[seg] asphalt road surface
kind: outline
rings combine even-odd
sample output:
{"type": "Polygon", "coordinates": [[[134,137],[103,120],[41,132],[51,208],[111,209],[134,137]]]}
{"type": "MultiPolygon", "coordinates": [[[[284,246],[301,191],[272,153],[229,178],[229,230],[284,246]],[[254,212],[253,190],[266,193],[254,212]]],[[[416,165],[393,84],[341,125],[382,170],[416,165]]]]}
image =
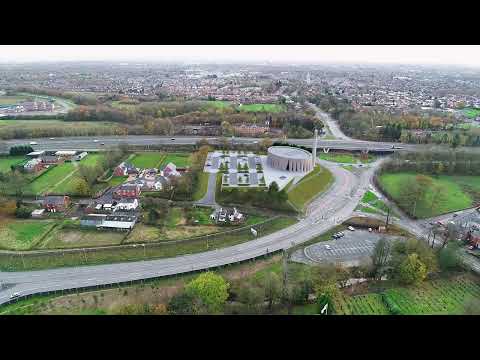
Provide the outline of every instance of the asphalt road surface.
{"type": "MultiPolygon", "coordinates": [[[[366,190],[373,175],[374,166],[363,172],[361,176],[357,176],[337,164],[318,160],[321,165],[327,168],[334,174],[335,182],[331,187],[309,205],[306,217],[297,223],[291,226],[269,235],[260,237],[254,240],[226,248],[195,254],[163,259],[135,262],[90,266],[72,267],[38,271],[14,272],[0,272],[0,282],[7,285],[8,289],[0,290],[0,304],[9,301],[9,296],[14,292],[19,292],[24,295],[48,291],[69,289],[137,280],[184,273],[196,270],[206,269],[255,258],[271,252],[287,248],[306,241],[319,235],[349,218],[351,214],[366,190]]],[[[383,160],[375,162],[376,167],[383,160]]]]}
{"type": "MultiPolygon", "coordinates": [[[[327,127],[331,134],[331,135],[337,139],[344,140],[348,140],[350,141],[355,140],[349,137],[344,134],[341,130],[337,122],[338,121],[333,120],[329,114],[324,112],[315,105],[311,103],[307,104],[315,111],[318,118],[319,118],[326,123],[327,127]]],[[[360,140],[356,140],[357,141],[362,141],[360,140]]]]}

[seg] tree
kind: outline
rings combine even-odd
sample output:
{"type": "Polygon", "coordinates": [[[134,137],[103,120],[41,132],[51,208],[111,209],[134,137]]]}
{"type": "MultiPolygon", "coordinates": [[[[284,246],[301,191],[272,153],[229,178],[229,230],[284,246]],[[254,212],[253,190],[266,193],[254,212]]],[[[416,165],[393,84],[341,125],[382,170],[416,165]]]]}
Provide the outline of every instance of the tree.
{"type": "Polygon", "coordinates": [[[269,186],[268,191],[269,194],[275,194],[279,192],[279,187],[277,183],[278,182],[273,181],[269,186]]]}
{"type": "Polygon", "coordinates": [[[225,136],[232,136],[234,132],[233,129],[232,125],[227,121],[223,121],[221,124],[222,135],[225,136]]]}
{"type": "Polygon", "coordinates": [[[401,263],[399,269],[398,274],[400,281],[406,284],[417,284],[424,280],[427,274],[427,268],[424,263],[420,261],[418,254],[414,253],[409,255],[408,255],[406,259],[401,263]]]}
{"type": "Polygon", "coordinates": [[[441,270],[445,271],[457,269],[460,265],[460,259],[458,255],[458,246],[456,243],[452,243],[447,246],[439,250],[437,255],[438,259],[438,263],[441,270]]]}
{"type": "Polygon", "coordinates": [[[200,275],[195,279],[186,285],[186,292],[195,298],[198,298],[206,307],[209,313],[216,313],[221,311],[229,295],[228,290],[230,285],[221,276],[211,272],[207,272],[200,275]]]}
{"type": "Polygon", "coordinates": [[[21,155],[25,155],[29,153],[34,151],[34,150],[31,146],[27,145],[21,145],[17,146],[14,146],[10,148],[9,152],[11,156],[21,155]]]}
{"type": "Polygon", "coordinates": [[[372,271],[375,279],[379,279],[383,276],[391,254],[391,242],[385,238],[381,238],[376,244],[373,251],[372,258],[372,263],[373,267],[372,271]]]}
{"type": "Polygon", "coordinates": [[[82,178],[78,178],[76,179],[75,180],[75,186],[74,184],[75,193],[79,196],[87,196],[91,194],[91,190],[88,183],[82,178]]]}
{"type": "Polygon", "coordinates": [[[268,138],[263,138],[260,142],[260,148],[263,150],[265,150],[272,146],[273,142],[270,138],[266,137],[268,138]]]}
{"type": "Polygon", "coordinates": [[[270,311],[274,303],[280,300],[281,294],[281,282],[277,274],[273,273],[274,272],[270,272],[265,275],[264,283],[265,297],[268,302],[268,307],[270,311]]]}
{"type": "Polygon", "coordinates": [[[249,313],[258,313],[259,309],[259,305],[263,304],[265,297],[265,292],[263,288],[259,287],[253,287],[248,285],[244,285],[239,288],[238,293],[238,300],[245,305],[246,311],[249,313]]]}
{"type": "Polygon", "coordinates": [[[451,144],[452,148],[456,148],[460,145],[461,141],[461,139],[459,133],[455,133],[454,138],[453,136],[452,142],[451,144]]]}

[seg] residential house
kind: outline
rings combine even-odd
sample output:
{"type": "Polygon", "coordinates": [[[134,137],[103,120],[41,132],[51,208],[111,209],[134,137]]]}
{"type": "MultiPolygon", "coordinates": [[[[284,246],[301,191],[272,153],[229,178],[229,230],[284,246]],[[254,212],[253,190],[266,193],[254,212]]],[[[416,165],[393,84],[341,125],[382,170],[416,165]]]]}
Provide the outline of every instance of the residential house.
{"type": "Polygon", "coordinates": [[[139,184],[131,183],[126,183],[122,185],[121,185],[114,190],[113,195],[116,198],[138,198],[141,192],[141,188],[139,184]]]}
{"type": "Polygon", "coordinates": [[[239,223],[244,221],[246,217],[235,208],[231,209],[227,209],[221,208],[216,210],[210,215],[210,219],[213,220],[218,223],[225,223],[229,222],[233,224],[239,223]]]}
{"type": "Polygon", "coordinates": [[[138,171],[131,163],[123,162],[115,168],[114,172],[114,176],[127,176],[131,174],[138,174],[138,171]]]}
{"type": "Polygon", "coordinates": [[[180,172],[177,169],[176,165],[170,162],[171,163],[167,164],[163,170],[163,176],[167,177],[174,176],[180,176],[180,172]]]}
{"type": "Polygon", "coordinates": [[[43,206],[47,211],[52,212],[61,212],[66,210],[70,204],[70,198],[67,196],[45,196],[43,202],[43,206]]]}
{"type": "Polygon", "coordinates": [[[123,210],[130,211],[138,209],[139,203],[137,198],[124,198],[120,200],[119,200],[117,204],[115,205],[114,210],[114,211],[123,210]]]}

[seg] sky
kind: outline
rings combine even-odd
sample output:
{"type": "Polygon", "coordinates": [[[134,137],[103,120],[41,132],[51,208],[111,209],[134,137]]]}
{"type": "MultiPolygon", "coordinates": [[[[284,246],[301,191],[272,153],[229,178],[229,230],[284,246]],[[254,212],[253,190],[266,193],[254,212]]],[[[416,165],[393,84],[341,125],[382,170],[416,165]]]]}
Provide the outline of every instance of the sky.
{"type": "Polygon", "coordinates": [[[434,64],[480,66],[480,46],[475,45],[365,45],[233,45],[0,45],[0,63],[11,62],[106,61],[185,62],[242,63],[246,62],[259,63],[265,62],[298,64],[337,63],[434,64]]]}

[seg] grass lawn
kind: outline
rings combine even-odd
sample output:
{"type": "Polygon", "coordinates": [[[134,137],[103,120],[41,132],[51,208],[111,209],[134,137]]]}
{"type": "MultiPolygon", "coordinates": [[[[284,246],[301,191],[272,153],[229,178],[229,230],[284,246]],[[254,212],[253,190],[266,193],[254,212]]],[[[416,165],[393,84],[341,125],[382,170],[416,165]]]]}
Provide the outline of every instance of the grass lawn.
{"type": "Polygon", "coordinates": [[[51,232],[42,243],[41,248],[50,249],[76,248],[79,247],[92,247],[106,245],[116,245],[120,244],[127,234],[125,232],[105,231],[101,231],[94,229],[60,229],[60,228],[51,232]]]}
{"type": "Polygon", "coordinates": [[[11,166],[19,163],[25,160],[25,156],[9,156],[7,157],[0,157],[0,172],[10,172],[11,170],[11,166]]]}
{"type": "MultiPolygon", "coordinates": [[[[454,176],[443,175],[436,177],[432,177],[433,183],[443,185],[446,191],[443,194],[444,198],[439,204],[432,209],[431,204],[433,194],[431,190],[427,190],[425,198],[418,202],[415,215],[420,218],[427,218],[449,212],[460,210],[474,206],[474,199],[480,198],[480,177],[476,176],[454,176]]],[[[401,206],[402,206],[400,199],[404,186],[409,180],[417,175],[412,173],[387,173],[381,175],[378,180],[383,190],[401,206]]],[[[405,211],[412,215],[413,208],[404,208],[405,211]]]]}
{"type": "Polygon", "coordinates": [[[281,112],[286,110],[286,106],[279,104],[244,104],[236,108],[241,111],[248,112],[265,112],[276,113],[281,112]]]}
{"type": "Polygon", "coordinates": [[[165,154],[158,152],[145,152],[143,153],[136,153],[135,157],[129,161],[136,167],[141,169],[152,168],[158,168],[165,158],[165,154]]]}
{"type": "Polygon", "coordinates": [[[103,154],[95,153],[89,153],[86,157],[79,162],[79,164],[85,165],[88,166],[95,166],[101,162],[104,157],[104,155],[103,154]]]}
{"type": "Polygon", "coordinates": [[[54,226],[55,222],[46,220],[1,220],[0,225],[0,248],[14,250],[29,250],[54,226]]]}
{"type": "Polygon", "coordinates": [[[480,116],[480,108],[466,108],[461,111],[469,118],[474,118],[478,116],[480,116]]]}
{"type": "Polygon", "coordinates": [[[177,168],[183,168],[191,165],[190,154],[186,153],[168,153],[161,163],[160,166],[162,168],[171,162],[176,165],[177,168]]]}
{"type": "Polygon", "coordinates": [[[288,200],[298,209],[302,210],[308,202],[309,202],[320,193],[326,190],[333,180],[333,176],[328,170],[316,165],[314,170],[308,174],[288,192],[288,200]]]}
{"type": "Polygon", "coordinates": [[[27,192],[34,194],[42,194],[48,190],[55,191],[63,190],[62,187],[67,185],[62,185],[62,183],[69,180],[61,181],[71,174],[76,171],[76,167],[71,163],[64,163],[53,167],[38,177],[26,187],[27,192]]]}
{"type": "Polygon", "coordinates": [[[203,198],[207,192],[208,188],[209,173],[202,172],[199,177],[199,181],[198,182],[197,187],[192,197],[192,201],[197,201],[203,198]]]}

